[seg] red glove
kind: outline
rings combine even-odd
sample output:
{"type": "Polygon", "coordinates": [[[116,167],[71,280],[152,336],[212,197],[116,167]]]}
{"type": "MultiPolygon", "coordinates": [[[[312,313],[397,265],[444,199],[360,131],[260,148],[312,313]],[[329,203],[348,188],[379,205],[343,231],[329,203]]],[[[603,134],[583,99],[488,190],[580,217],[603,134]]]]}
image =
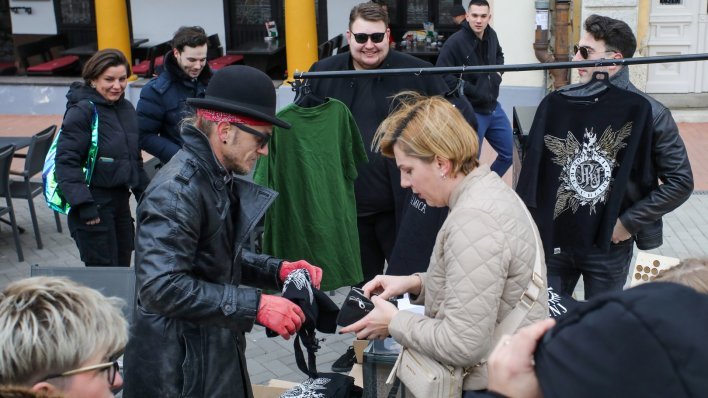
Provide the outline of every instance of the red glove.
{"type": "Polygon", "coordinates": [[[256,317],[256,321],[260,324],[272,330],[287,340],[299,330],[306,318],[300,307],[289,300],[281,297],[271,295],[261,294],[259,308],[256,317]]]}
{"type": "Polygon", "coordinates": [[[322,276],[322,269],[316,266],[311,265],[306,260],[300,260],[295,262],[291,262],[283,261],[280,268],[279,273],[279,277],[281,282],[285,282],[289,274],[293,271],[299,269],[303,269],[307,270],[310,276],[312,283],[315,288],[319,289],[320,287],[322,276]]]}

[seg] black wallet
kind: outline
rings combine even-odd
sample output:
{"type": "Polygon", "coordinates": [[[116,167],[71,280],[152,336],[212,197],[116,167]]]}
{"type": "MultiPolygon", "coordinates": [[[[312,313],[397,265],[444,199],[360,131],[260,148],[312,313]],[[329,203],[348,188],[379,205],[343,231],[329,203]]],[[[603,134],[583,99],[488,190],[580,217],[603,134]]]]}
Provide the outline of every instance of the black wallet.
{"type": "MultiPolygon", "coordinates": [[[[352,287],[341,307],[341,308],[336,320],[337,325],[342,326],[347,326],[361,319],[374,309],[374,305],[370,299],[365,296],[363,290],[356,287],[352,287]]],[[[387,300],[397,306],[397,300],[392,297],[387,300]]]]}

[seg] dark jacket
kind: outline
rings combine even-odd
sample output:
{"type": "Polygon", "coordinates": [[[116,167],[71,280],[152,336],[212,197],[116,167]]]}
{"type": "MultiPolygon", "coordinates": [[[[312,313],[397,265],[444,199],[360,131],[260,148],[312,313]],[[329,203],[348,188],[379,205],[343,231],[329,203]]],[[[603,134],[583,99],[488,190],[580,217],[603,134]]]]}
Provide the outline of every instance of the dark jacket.
{"type": "Polygon", "coordinates": [[[180,148],[182,143],[179,131],[179,124],[182,119],[192,113],[192,108],[185,103],[187,98],[203,97],[209,80],[213,75],[207,63],[199,76],[195,79],[190,78],[179,66],[171,50],[165,56],[164,69],[158,77],[152,79],[142,88],[137,106],[138,120],[140,131],[140,145],[143,150],[160,159],[163,164],[169,161],[180,148]]]}
{"type": "MultiPolygon", "coordinates": [[[[365,116],[373,119],[373,125],[377,126],[388,116],[392,109],[391,96],[405,90],[411,90],[428,95],[443,95],[448,89],[441,78],[433,76],[417,77],[407,76],[377,76],[372,88],[372,98],[354,98],[359,78],[322,78],[310,79],[313,93],[321,97],[332,97],[341,101],[351,109],[355,100],[374,102],[375,114],[365,116]]],[[[355,186],[358,214],[381,212],[394,210],[394,193],[399,197],[399,204],[403,204],[402,194],[406,191],[400,188],[400,176],[394,162],[384,161],[382,155],[371,152],[371,142],[366,140],[366,136],[373,136],[373,132],[361,132],[370,162],[359,166],[359,174],[355,186]],[[361,180],[388,180],[387,189],[377,189],[373,192],[361,192],[363,187],[372,187],[361,184],[361,180]]],[[[391,49],[379,69],[432,67],[430,63],[391,49]]],[[[330,57],[315,63],[310,70],[314,72],[321,71],[354,70],[349,52],[330,57]]],[[[357,119],[357,124],[361,130],[362,121],[357,119]]],[[[354,114],[355,119],[363,116],[354,114]]]]}
{"type": "Polygon", "coordinates": [[[535,370],[544,397],[703,397],[708,396],[708,308],[708,296],[685,286],[664,282],[652,282],[624,291],[610,293],[591,300],[582,308],[564,318],[542,338],[535,352],[535,370]]]}
{"type": "Polygon", "coordinates": [[[137,209],[136,270],[136,311],[125,356],[125,378],[124,397],[246,397],[252,394],[246,366],[244,333],[250,331],[254,324],[261,294],[257,287],[279,290],[282,286],[277,277],[281,260],[244,251],[243,246],[253,228],[277,195],[274,191],[230,175],[216,159],[205,135],[191,125],[181,131],[185,146],[154,176],[137,209]]]}
{"type": "MultiPolygon", "coordinates": [[[[463,66],[498,65],[504,65],[504,56],[495,31],[489,26],[485,29],[482,41],[477,37],[465,20],[461,25],[461,29],[450,36],[441,49],[436,63],[438,67],[463,66]]],[[[499,88],[502,79],[500,73],[468,73],[461,75],[464,82],[463,92],[474,108],[475,112],[488,115],[494,111],[499,93],[499,88]]],[[[460,76],[450,75],[445,75],[444,78],[449,88],[454,89],[457,85],[460,76]]]]}
{"type": "MultiPolygon", "coordinates": [[[[648,250],[661,246],[663,242],[663,229],[662,216],[674,210],[689,198],[694,188],[693,176],[688,156],[677,126],[669,110],[659,102],[636,88],[629,80],[628,68],[624,67],[610,79],[612,85],[640,94],[650,102],[652,109],[653,127],[651,140],[653,157],[651,171],[643,170],[641,176],[637,175],[630,176],[630,181],[626,188],[625,201],[629,202],[629,206],[619,217],[623,225],[635,238],[637,247],[642,250],[648,250]]],[[[588,96],[596,89],[591,84],[582,89],[577,89],[577,84],[560,89],[568,95],[588,96]]]]}
{"type": "Polygon", "coordinates": [[[147,177],[142,167],[142,160],[138,142],[138,133],[136,113],[131,103],[123,97],[113,103],[106,100],[94,89],[79,82],[74,82],[66,96],[68,100],[67,107],[57,145],[56,160],[56,171],[58,184],[73,211],[78,210],[82,219],[86,220],[98,217],[98,211],[91,192],[96,188],[118,188],[131,189],[138,198],[147,184],[147,177]],[[86,161],[91,141],[93,107],[89,101],[95,104],[99,122],[98,129],[98,148],[97,159],[89,186],[86,185],[83,167],[86,161]]]}
{"type": "MultiPolygon", "coordinates": [[[[400,173],[394,161],[372,152],[370,138],[374,133],[361,131],[369,158],[369,162],[359,166],[359,173],[355,185],[355,194],[359,216],[380,212],[395,211],[398,233],[414,231],[415,239],[397,241],[388,260],[389,270],[397,269],[399,273],[409,274],[415,270],[426,269],[428,264],[437,233],[448,212],[448,208],[432,208],[422,209],[414,204],[422,201],[415,198],[411,190],[400,188],[400,173]]],[[[320,97],[333,97],[343,102],[351,109],[355,101],[371,101],[374,114],[354,115],[360,130],[362,125],[377,126],[387,117],[394,107],[390,97],[404,90],[412,90],[427,95],[444,95],[448,88],[440,76],[382,76],[376,77],[371,87],[372,95],[366,98],[355,98],[356,90],[361,78],[318,78],[309,80],[314,93],[320,97]],[[362,117],[372,118],[364,123],[360,121],[362,117]]],[[[432,67],[430,63],[391,49],[379,69],[432,67]]],[[[354,70],[349,52],[321,60],[312,66],[311,71],[354,70]]]]}

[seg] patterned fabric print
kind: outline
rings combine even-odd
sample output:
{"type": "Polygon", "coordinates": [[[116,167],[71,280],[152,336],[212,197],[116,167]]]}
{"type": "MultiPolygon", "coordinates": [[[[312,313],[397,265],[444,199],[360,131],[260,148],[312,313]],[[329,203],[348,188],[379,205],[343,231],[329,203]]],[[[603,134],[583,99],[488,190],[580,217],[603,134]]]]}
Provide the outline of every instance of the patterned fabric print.
{"type": "Polygon", "coordinates": [[[570,208],[574,215],[581,206],[589,206],[590,215],[596,213],[596,205],[606,202],[612,187],[614,169],[620,164],[616,160],[619,151],[627,146],[626,139],[630,136],[632,129],[632,122],[628,122],[615,132],[609,125],[598,140],[592,129],[585,129],[582,145],[572,133],[568,132],[566,140],[546,134],[544,141],[548,149],[555,155],[551,160],[556,164],[562,167],[553,218],[554,220],[561,214],[570,208]]]}
{"type": "Polygon", "coordinates": [[[326,395],[322,392],[326,391],[326,386],[331,380],[328,378],[319,378],[315,379],[309,378],[300,384],[287,391],[281,395],[281,398],[295,398],[299,397],[304,398],[326,398],[326,395]]]}

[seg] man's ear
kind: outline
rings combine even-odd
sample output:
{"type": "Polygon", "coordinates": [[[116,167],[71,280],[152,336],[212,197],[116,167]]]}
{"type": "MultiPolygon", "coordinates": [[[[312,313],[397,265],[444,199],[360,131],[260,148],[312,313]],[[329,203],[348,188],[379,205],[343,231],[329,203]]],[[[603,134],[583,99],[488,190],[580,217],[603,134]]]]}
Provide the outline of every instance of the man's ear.
{"type": "Polygon", "coordinates": [[[227,141],[227,140],[231,125],[227,122],[223,121],[217,124],[216,128],[219,141],[227,141]]]}
{"type": "Polygon", "coordinates": [[[351,41],[352,35],[350,30],[347,30],[346,33],[347,42],[350,46],[351,45],[351,41]]]}
{"type": "Polygon", "coordinates": [[[179,55],[180,53],[178,49],[177,48],[173,48],[172,50],[173,54],[176,59],[179,59],[179,55]]]}

